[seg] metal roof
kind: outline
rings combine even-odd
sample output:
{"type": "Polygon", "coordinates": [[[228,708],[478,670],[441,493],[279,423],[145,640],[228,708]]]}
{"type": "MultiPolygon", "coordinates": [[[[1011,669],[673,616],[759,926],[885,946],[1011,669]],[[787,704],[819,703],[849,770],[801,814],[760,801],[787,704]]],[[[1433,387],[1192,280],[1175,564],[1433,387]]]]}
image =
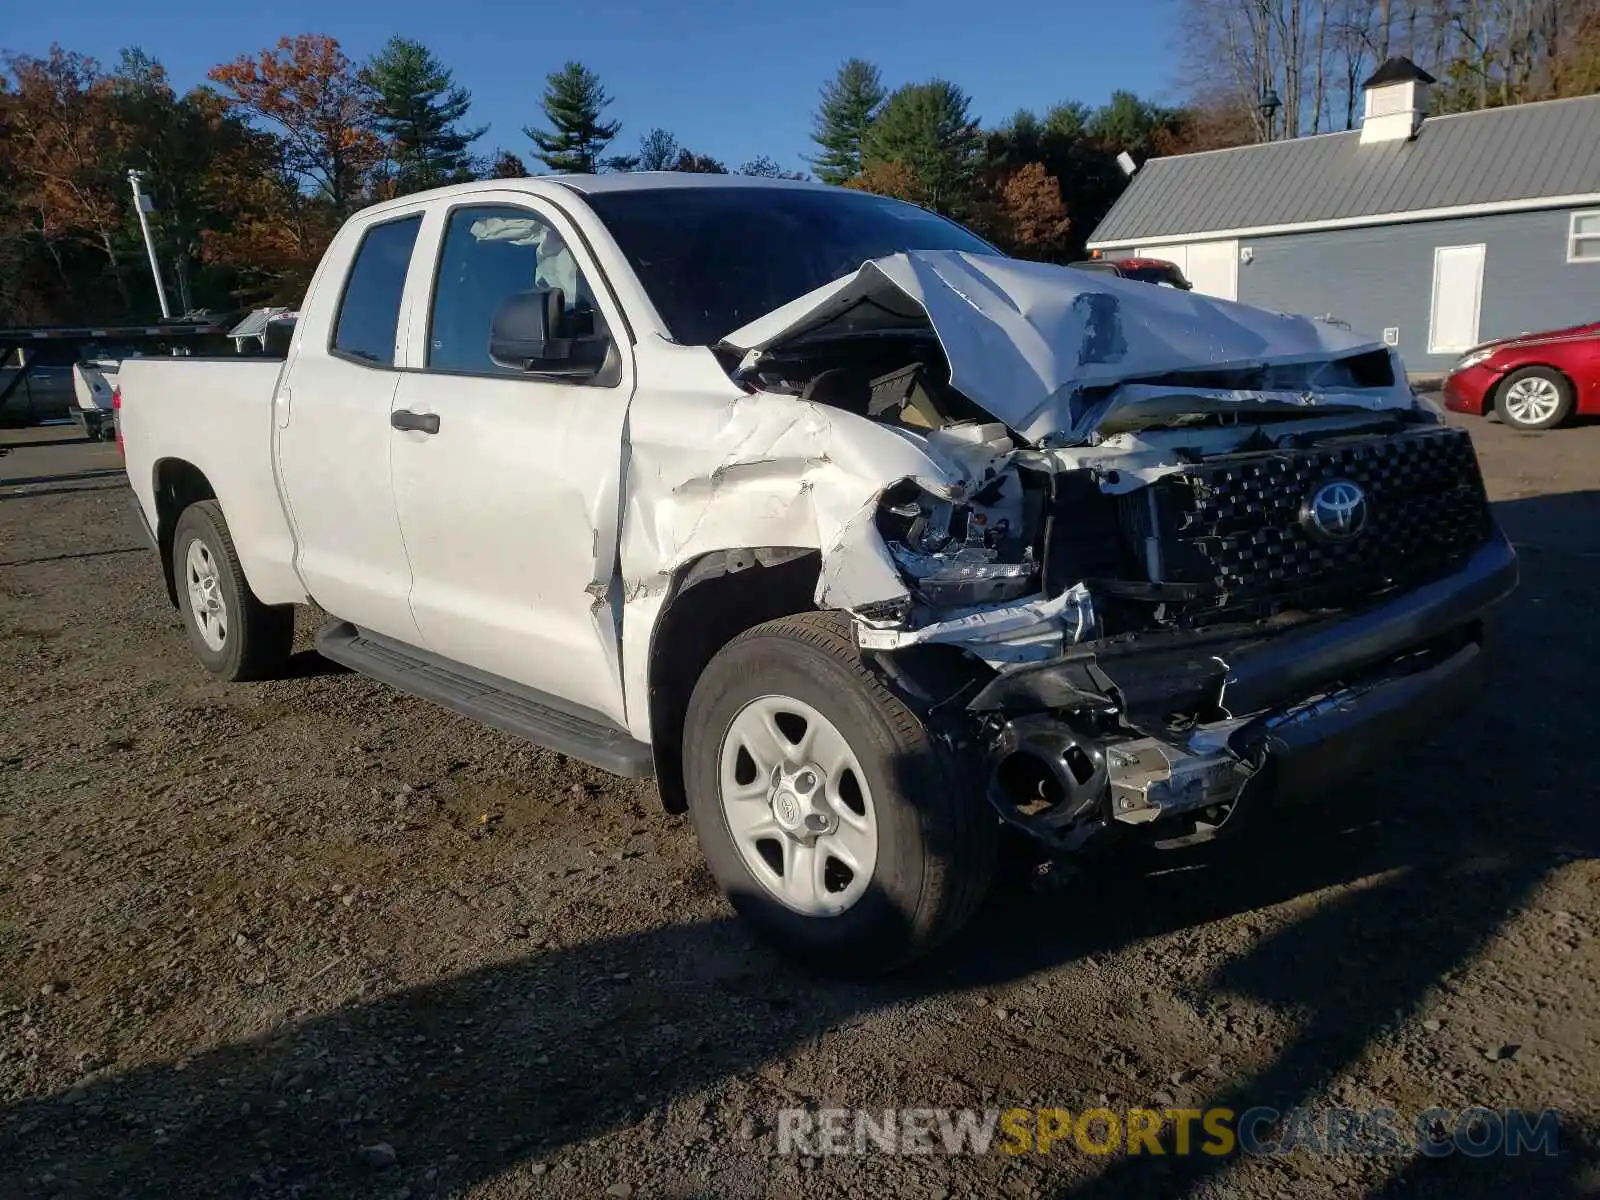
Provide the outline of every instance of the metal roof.
{"type": "Polygon", "coordinates": [[[1125,246],[1164,236],[1261,233],[1301,225],[1376,224],[1414,214],[1450,215],[1438,210],[1536,207],[1543,198],[1600,197],[1600,98],[1599,94],[1425,119],[1414,138],[1361,145],[1359,131],[1306,137],[1265,144],[1147,161],[1089,239],[1090,247],[1125,246]]]}

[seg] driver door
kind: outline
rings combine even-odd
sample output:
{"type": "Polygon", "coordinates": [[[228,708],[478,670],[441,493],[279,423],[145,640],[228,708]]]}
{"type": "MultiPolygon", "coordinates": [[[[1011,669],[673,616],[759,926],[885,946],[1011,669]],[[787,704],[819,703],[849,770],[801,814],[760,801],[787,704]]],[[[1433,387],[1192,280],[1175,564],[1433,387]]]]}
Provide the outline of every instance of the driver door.
{"type": "Polygon", "coordinates": [[[410,606],[426,648],[447,658],[540,691],[625,724],[618,647],[619,596],[615,582],[623,427],[634,378],[631,348],[619,338],[609,370],[588,381],[543,377],[498,364],[489,355],[490,326],[506,298],[542,286],[562,290],[569,313],[600,331],[626,329],[608,293],[592,286],[597,272],[564,214],[519,192],[429,213],[436,267],[427,304],[413,307],[407,364],[392,402],[392,472],[400,526],[411,568],[410,606]]]}

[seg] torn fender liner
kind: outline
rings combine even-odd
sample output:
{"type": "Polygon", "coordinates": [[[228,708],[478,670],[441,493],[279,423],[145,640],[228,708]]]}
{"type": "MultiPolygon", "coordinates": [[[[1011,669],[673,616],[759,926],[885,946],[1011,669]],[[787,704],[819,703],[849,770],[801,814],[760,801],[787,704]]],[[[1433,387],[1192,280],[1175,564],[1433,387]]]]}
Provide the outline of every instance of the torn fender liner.
{"type": "MultiPolygon", "coordinates": [[[[1031,441],[1056,433],[1070,440],[1083,437],[1098,423],[1102,402],[1090,403],[1082,393],[1177,372],[1216,371],[1315,363],[1371,352],[1387,353],[1383,345],[1328,324],[1182,291],[1059,266],[952,251],[913,251],[869,261],[857,272],[804,295],[726,336],[723,346],[749,354],[805,338],[915,328],[925,318],[936,332],[950,366],[952,386],[1031,441]]],[[[1401,375],[1389,386],[1299,395],[1298,404],[1403,409],[1413,405],[1409,388],[1401,375]]],[[[1283,395],[1207,394],[1218,406],[1285,402],[1283,395]]],[[[1126,402],[1136,403],[1172,393],[1164,388],[1126,402]]]]}

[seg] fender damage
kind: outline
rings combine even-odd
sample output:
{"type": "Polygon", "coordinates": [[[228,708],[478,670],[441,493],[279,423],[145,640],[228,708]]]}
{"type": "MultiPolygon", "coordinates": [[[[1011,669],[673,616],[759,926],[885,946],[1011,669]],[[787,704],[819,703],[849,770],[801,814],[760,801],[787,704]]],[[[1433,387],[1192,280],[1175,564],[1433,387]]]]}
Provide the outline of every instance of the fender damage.
{"type": "MultiPolygon", "coordinates": [[[[1431,566],[1442,572],[1491,536],[1475,458],[1412,396],[1397,358],[1386,348],[1329,325],[1112,277],[955,252],[916,252],[883,258],[728,335],[716,357],[679,347],[640,348],[671,362],[677,386],[649,408],[655,428],[631,427],[621,554],[625,672],[641,690],[646,652],[635,631],[651,629],[676,571],[702,553],[736,547],[799,547],[821,552],[815,604],[852,613],[862,648],[892,656],[916,646],[954,646],[970,661],[969,722],[995,759],[1000,814],[1056,847],[1073,848],[1094,828],[1228,808],[1286,738],[1270,712],[1232,713],[1224,703],[1230,657],[1302,626],[1326,627],[1350,602],[1220,574],[1215,498],[1266,470],[1278,489],[1270,504],[1301,504],[1307,482],[1333,471],[1358,473],[1388,454],[1446,498],[1464,530],[1431,566]],[[1120,544],[1122,561],[1095,555],[1095,546],[1120,544]],[[1114,795],[1116,810],[1095,821],[1091,811],[1114,795]],[[1142,711],[1132,703],[1142,688],[1155,699],[1142,711]],[[707,392],[726,402],[708,411],[707,392]]],[[[1298,739],[1359,707],[1390,713],[1401,690],[1448,691],[1473,655],[1472,622],[1510,584],[1497,558],[1487,588],[1449,610],[1450,636],[1436,645],[1415,641],[1379,663],[1340,654],[1303,693],[1271,696],[1298,739]]],[[[1263,534],[1303,553],[1303,520],[1291,514],[1263,534]]],[[[1398,596],[1408,582],[1383,563],[1373,594],[1398,596]]]]}

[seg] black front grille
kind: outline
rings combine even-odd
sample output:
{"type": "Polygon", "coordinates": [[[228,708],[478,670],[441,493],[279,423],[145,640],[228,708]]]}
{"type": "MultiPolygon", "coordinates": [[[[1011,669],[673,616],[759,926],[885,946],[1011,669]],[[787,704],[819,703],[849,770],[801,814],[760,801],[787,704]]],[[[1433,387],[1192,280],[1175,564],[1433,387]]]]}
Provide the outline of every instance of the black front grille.
{"type": "Polygon", "coordinates": [[[1397,437],[1357,439],[1310,449],[1233,455],[1207,460],[1124,497],[1124,519],[1151,582],[1186,586],[1201,600],[1220,607],[1242,602],[1343,603],[1372,592],[1441,575],[1488,538],[1493,525],[1475,454],[1465,431],[1440,428],[1397,437]],[[1303,506],[1325,482],[1343,479],[1361,486],[1368,510],[1363,531],[1345,542],[1315,537],[1302,518],[1303,506]]]}

